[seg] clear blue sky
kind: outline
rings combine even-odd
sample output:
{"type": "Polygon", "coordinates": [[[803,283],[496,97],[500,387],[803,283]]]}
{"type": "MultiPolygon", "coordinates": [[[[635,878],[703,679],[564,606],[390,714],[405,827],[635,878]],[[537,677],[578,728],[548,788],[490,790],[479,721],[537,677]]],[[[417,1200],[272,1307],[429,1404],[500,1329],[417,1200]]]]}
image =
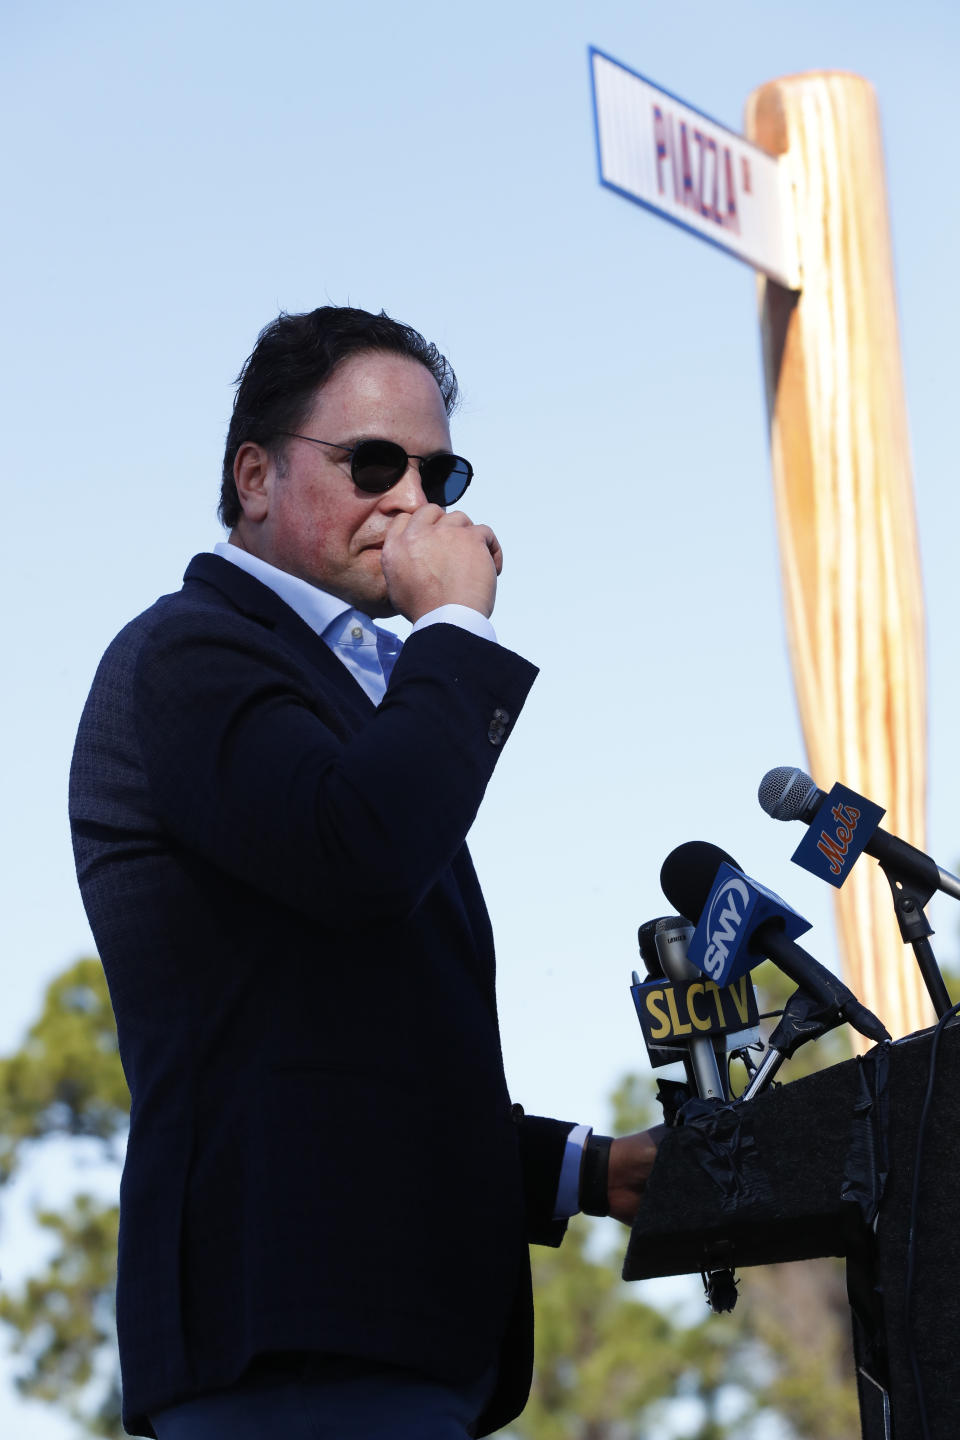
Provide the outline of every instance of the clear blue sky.
{"type": "MultiPolygon", "coordinates": [[[[606,1093],[643,1052],[627,991],[638,922],[663,912],[658,868],[671,847],[692,837],[715,840],[814,921],[810,950],[836,960],[829,897],[788,861],[796,838],[759,812],[755,786],[771,764],[804,763],[783,631],[753,282],[749,270],[601,188],[597,182],[586,50],[593,43],[738,130],[749,90],[775,76],[819,67],[854,70],[876,84],[882,109],[928,613],[930,684],[930,850],[951,869],[960,855],[960,777],[954,764],[957,490],[954,404],[955,254],[960,218],[950,155],[957,124],[958,9],[946,0],[902,4],[618,3],[439,4],[173,3],[153,5],[7,0],[2,51],[4,344],[2,355],[5,557],[0,1051],[16,1045],[51,975],[92,946],[75,886],[65,815],[66,779],[75,724],[100,653],[122,623],[178,583],[188,557],[220,539],[214,510],[232,380],[261,326],[278,312],[332,302],[384,308],[424,330],[453,360],[466,396],[453,435],[477,469],[468,512],[495,525],[506,555],[495,620],[502,640],[543,667],[472,839],[498,935],[504,1046],[511,1087],[527,1108],[604,1124],[606,1093]]],[[[936,909],[938,955],[954,954],[955,916],[936,909]]],[[[17,1436],[55,1436],[46,1420],[19,1416],[17,1436]]]]}

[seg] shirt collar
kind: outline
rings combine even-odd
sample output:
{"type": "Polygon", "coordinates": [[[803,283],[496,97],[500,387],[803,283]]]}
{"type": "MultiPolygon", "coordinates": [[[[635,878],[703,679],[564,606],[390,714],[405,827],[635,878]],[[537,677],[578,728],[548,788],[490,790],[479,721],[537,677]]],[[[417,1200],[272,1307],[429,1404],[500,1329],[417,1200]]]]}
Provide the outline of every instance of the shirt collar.
{"type": "MultiPolygon", "coordinates": [[[[298,577],[276,567],[243,549],[228,542],[219,542],[214,547],[214,553],[236,565],[268,587],[293,609],[316,634],[322,635],[333,622],[346,615],[352,609],[348,603],[298,577]]],[[[368,618],[367,622],[373,630],[372,623],[368,618]]]]}

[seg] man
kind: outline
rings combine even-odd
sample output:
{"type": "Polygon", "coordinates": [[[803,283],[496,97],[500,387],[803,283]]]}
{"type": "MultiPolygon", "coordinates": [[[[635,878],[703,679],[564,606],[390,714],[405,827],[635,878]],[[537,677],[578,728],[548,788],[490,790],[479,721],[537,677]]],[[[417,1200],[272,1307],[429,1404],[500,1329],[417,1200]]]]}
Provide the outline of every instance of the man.
{"type": "Polygon", "coordinates": [[[494,532],[454,509],[473,472],[451,449],[448,421],[457,383],[445,359],[416,332],[382,315],[329,307],[268,325],[241,373],[226,449],[220,509],[231,541],[190,562],[183,587],[130,623],[105,653],[81,722],[71,779],[71,814],[80,885],[111,989],[132,1105],[129,1146],[121,1191],[118,1309],[126,1429],[165,1440],[320,1435],[444,1440],[489,1432],[519,1413],[529,1389],[532,1323],[526,1241],[558,1244],[581,1187],[592,1210],[631,1219],[655,1154],[650,1135],[604,1142],[569,1124],[527,1117],[508,1100],[498,1042],[491,929],[464,840],[536,670],[497,644],[490,620],[502,557],[494,532]],[[414,625],[403,649],[372,620],[400,612],[414,625]]]}

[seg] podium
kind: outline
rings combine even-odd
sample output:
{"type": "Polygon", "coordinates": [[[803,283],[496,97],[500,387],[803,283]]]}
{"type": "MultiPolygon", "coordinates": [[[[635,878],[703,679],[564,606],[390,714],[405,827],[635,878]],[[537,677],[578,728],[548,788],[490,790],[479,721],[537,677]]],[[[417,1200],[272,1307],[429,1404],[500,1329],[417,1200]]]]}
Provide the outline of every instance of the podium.
{"type": "Polygon", "coordinates": [[[799,1260],[826,1255],[846,1257],[863,1440],[957,1440],[960,1425],[960,1023],[951,1021],[763,1094],[745,1105],[720,1107],[665,1134],[632,1230],[622,1274],[626,1280],[799,1260]]]}

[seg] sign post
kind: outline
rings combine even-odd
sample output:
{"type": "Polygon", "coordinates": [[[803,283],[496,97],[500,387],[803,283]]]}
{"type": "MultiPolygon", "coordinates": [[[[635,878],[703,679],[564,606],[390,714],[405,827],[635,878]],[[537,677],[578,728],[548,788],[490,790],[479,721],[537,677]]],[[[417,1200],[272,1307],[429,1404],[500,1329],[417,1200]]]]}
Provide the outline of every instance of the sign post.
{"type": "MultiPolygon", "coordinates": [[[[601,183],[755,267],[758,277],[772,460],[788,638],[809,769],[825,790],[837,780],[883,804],[892,830],[925,849],[926,701],[923,606],[878,108],[870,85],[859,77],[831,72],[797,76],[760,86],[747,103],[747,137],[738,135],[597,49],[589,51],[601,183]]],[[[855,993],[899,1035],[933,1023],[931,1007],[918,970],[905,955],[884,878],[876,867],[860,866],[836,897],[843,968],[855,993]]]]}
{"type": "MultiPolygon", "coordinates": [[[[866,80],[846,73],[814,73],[771,82],[752,93],[747,106],[747,133],[777,156],[795,196],[796,238],[804,283],[798,296],[763,276],[758,281],[772,463],[788,636],[810,771],[825,790],[837,780],[886,807],[888,827],[925,850],[926,688],[924,611],[879,113],[874,91],[866,80]]],[[[909,1034],[934,1022],[930,999],[894,922],[889,886],[878,866],[859,865],[834,897],[846,974],[855,993],[898,1034],[909,1034]]]]}

